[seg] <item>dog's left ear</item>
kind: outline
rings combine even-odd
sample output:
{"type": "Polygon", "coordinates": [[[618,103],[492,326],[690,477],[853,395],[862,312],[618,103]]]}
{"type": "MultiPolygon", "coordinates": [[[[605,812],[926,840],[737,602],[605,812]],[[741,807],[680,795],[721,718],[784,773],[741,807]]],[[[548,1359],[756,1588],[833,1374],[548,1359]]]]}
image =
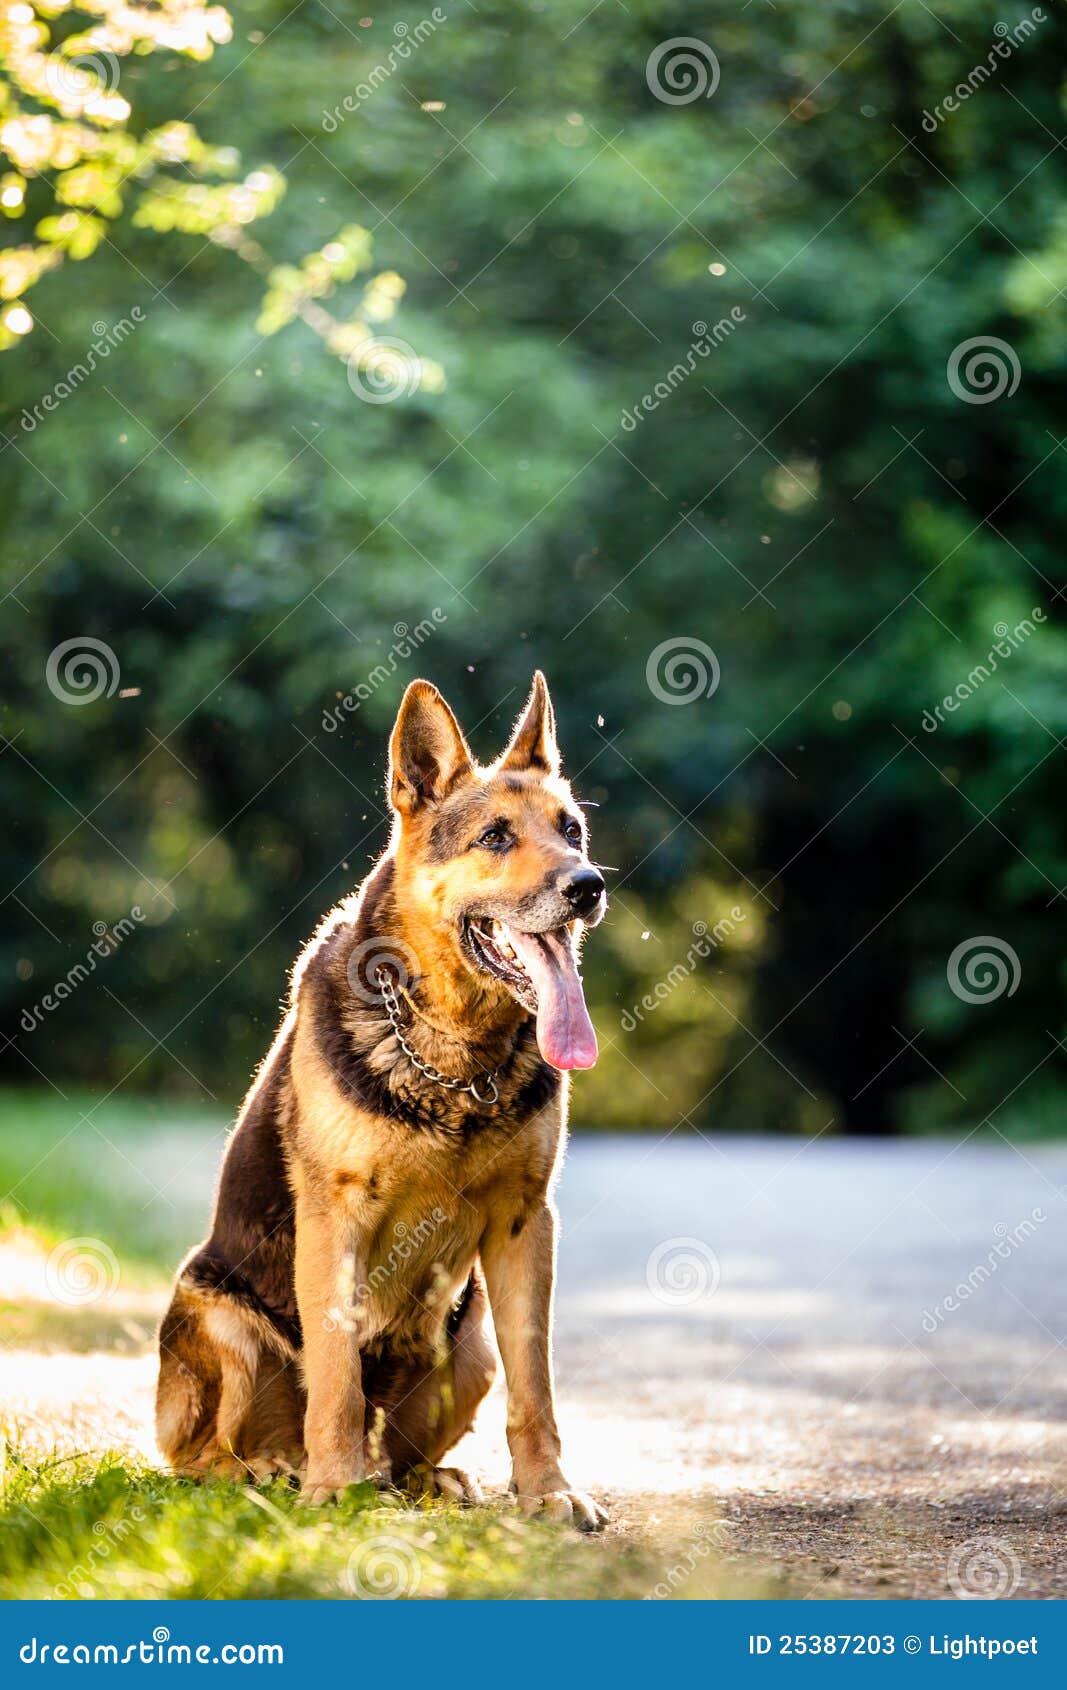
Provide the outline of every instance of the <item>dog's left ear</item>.
{"type": "Polygon", "coordinates": [[[555,715],[544,674],[539,670],[534,674],[531,692],[506,749],[499,761],[499,768],[520,771],[532,770],[552,775],[559,774],[560,756],[556,739],[555,715]]]}

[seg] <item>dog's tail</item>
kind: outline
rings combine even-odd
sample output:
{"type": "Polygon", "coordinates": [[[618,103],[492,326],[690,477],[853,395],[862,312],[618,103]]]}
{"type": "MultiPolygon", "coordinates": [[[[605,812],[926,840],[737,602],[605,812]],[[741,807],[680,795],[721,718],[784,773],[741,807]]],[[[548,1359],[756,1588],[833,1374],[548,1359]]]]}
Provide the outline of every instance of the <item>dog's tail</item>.
{"type": "Polygon", "coordinates": [[[213,1349],[201,1340],[198,1314],[179,1289],[160,1327],[159,1340],[160,1368],[156,1399],[156,1428],[158,1444],[168,1464],[176,1468],[184,1468],[204,1443],[213,1421],[220,1389],[220,1373],[213,1349]]]}

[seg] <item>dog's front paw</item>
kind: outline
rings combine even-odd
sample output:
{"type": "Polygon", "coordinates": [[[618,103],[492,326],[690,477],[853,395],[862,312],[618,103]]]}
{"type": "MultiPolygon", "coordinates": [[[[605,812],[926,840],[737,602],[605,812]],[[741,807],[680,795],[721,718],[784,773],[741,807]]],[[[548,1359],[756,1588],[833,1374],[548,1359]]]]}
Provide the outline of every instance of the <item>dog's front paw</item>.
{"type": "Polygon", "coordinates": [[[342,1499],[347,1488],[345,1484],[335,1485],[329,1483],[310,1485],[305,1483],[301,1491],[300,1499],[303,1504],[314,1507],[320,1507],[342,1499]]]}
{"type": "Polygon", "coordinates": [[[608,1523],[608,1512],[587,1494],[570,1490],[561,1489],[541,1494],[519,1494],[517,1502],[525,1515],[541,1515],[556,1522],[571,1523],[584,1532],[598,1532],[608,1523]]]}
{"type": "Polygon", "coordinates": [[[362,1482],[366,1476],[361,1470],[344,1475],[318,1473],[309,1470],[304,1478],[300,1495],[301,1502],[307,1505],[317,1507],[336,1501],[340,1501],[351,1486],[362,1482]]]}

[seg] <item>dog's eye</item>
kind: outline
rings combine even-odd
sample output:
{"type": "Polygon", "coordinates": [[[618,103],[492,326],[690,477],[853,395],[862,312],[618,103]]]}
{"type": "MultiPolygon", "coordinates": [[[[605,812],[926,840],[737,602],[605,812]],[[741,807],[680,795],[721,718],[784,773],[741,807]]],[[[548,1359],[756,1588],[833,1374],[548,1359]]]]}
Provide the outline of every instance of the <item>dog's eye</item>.
{"type": "Polygon", "coordinates": [[[582,841],[582,828],[580,822],[574,818],[567,818],[563,824],[563,833],[568,842],[574,845],[580,845],[582,841]]]}
{"type": "Polygon", "coordinates": [[[508,835],[505,829],[498,825],[494,825],[484,831],[477,840],[475,844],[488,849],[500,849],[506,846],[508,842],[508,835]]]}

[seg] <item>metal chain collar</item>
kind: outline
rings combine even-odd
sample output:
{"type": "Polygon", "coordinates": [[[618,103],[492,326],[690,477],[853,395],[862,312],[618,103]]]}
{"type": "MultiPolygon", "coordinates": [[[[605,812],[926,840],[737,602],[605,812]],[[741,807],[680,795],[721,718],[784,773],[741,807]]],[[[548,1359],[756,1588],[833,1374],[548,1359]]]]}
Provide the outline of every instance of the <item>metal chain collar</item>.
{"type": "Polygon", "coordinates": [[[495,1104],[499,1097],[497,1082],[501,1069],[485,1073],[468,1081],[444,1075],[415,1052],[407,1041],[402,1030],[400,1002],[388,972],[383,968],[378,968],[375,977],[380,988],[387,1015],[400,1048],[418,1071],[443,1089],[468,1092],[478,1104],[485,1106],[495,1104]],[[478,1087],[480,1081],[486,1086],[487,1094],[483,1096],[478,1087]]]}

